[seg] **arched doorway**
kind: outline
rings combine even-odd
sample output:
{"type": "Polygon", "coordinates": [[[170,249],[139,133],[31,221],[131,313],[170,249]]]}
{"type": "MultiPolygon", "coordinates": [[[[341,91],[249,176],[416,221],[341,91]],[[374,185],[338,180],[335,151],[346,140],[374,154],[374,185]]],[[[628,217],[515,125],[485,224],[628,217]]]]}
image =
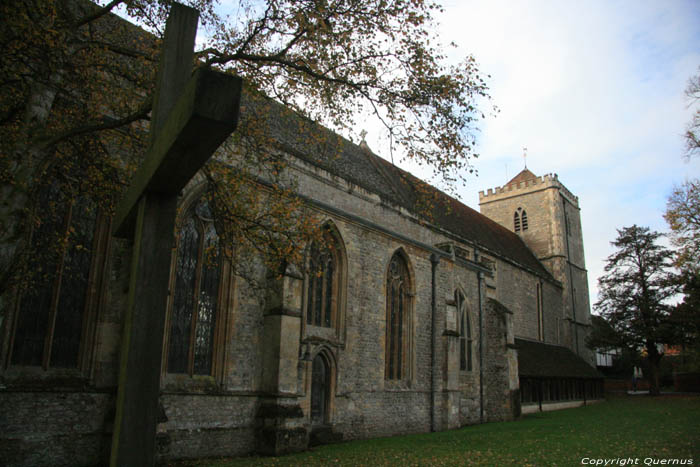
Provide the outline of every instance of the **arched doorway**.
{"type": "Polygon", "coordinates": [[[330,367],[326,358],[320,352],[314,359],[312,365],[311,404],[311,420],[312,426],[318,426],[326,424],[329,420],[329,410],[330,404],[329,402],[331,390],[331,374],[330,367]]]}

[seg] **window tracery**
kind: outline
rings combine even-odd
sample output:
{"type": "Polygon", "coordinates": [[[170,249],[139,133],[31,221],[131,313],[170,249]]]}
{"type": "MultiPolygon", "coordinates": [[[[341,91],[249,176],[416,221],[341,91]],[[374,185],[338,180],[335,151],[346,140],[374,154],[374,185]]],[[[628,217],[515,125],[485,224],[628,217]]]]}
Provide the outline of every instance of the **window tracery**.
{"type": "Polygon", "coordinates": [[[473,367],[472,363],[473,361],[473,343],[472,328],[465,297],[459,289],[455,293],[455,302],[460,322],[460,370],[465,371],[472,371],[473,367]]]}
{"type": "Polygon", "coordinates": [[[192,205],[185,215],[178,234],[173,291],[170,309],[170,323],[168,341],[167,372],[172,373],[182,373],[192,375],[212,375],[214,363],[214,350],[216,331],[219,321],[219,287],[222,275],[222,259],[219,247],[219,237],[206,199],[202,198],[192,205]]]}
{"type": "Polygon", "coordinates": [[[390,380],[399,380],[407,377],[410,319],[410,278],[407,264],[402,255],[397,252],[392,256],[387,273],[386,300],[386,339],[385,350],[386,354],[385,371],[385,379],[390,380]]]}
{"type": "Polygon", "coordinates": [[[528,230],[528,219],[526,211],[522,207],[518,207],[513,216],[514,229],[515,233],[528,230]]]}
{"type": "Polygon", "coordinates": [[[309,267],[307,285],[306,318],[307,324],[325,327],[332,327],[336,319],[338,303],[339,283],[339,259],[334,240],[326,231],[322,244],[315,242],[311,245],[309,255],[309,267]]]}
{"type": "Polygon", "coordinates": [[[59,185],[52,185],[40,194],[39,205],[43,207],[42,221],[32,232],[29,241],[31,251],[42,252],[29,259],[30,273],[20,288],[15,310],[9,350],[9,364],[24,366],[40,366],[45,370],[51,368],[76,369],[85,367],[93,333],[90,323],[94,322],[96,309],[93,297],[99,290],[101,265],[104,261],[104,251],[108,237],[106,227],[93,202],[83,197],[71,199],[59,185]]]}

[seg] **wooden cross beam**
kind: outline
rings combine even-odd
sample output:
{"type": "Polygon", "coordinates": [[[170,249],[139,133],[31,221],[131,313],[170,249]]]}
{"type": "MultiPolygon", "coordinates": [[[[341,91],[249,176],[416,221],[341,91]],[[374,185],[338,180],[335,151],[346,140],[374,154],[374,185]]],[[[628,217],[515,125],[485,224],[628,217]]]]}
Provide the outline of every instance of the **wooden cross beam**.
{"type": "Polygon", "coordinates": [[[150,192],[177,195],[220,145],[235,129],[237,122],[241,83],[241,79],[207,69],[198,69],[187,84],[175,106],[170,112],[164,126],[157,134],[140,168],[134,176],[128,189],[118,208],[114,221],[114,234],[121,237],[130,237],[133,226],[138,201],[144,192],[150,192]]]}
{"type": "Polygon", "coordinates": [[[151,127],[151,144],[144,161],[134,177],[117,211],[113,232],[118,236],[133,238],[133,246],[127,307],[124,317],[117,396],[110,462],[111,466],[150,466],[155,462],[155,442],[165,320],[178,193],[236,127],[242,82],[239,78],[203,69],[198,70],[191,76],[194,42],[199,14],[197,10],[174,3],[167,22],[158,75],[151,127]]]}

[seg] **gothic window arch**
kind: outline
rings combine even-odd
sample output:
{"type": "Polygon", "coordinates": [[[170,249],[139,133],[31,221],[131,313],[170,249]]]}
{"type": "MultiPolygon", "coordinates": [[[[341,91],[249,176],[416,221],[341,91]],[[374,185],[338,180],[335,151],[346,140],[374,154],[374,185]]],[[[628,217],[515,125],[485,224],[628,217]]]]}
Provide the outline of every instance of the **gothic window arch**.
{"type": "Polygon", "coordinates": [[[514,229],[515,233],[528,230],[528,219],[526,211],[522,207],[518,207],[513,216],[514,229]]]}
{"type": "Polygon", "coordinates": [[[177,226],[176,250],[173,263],[173,272],[171,278],[171,298],[168,311],[169,319],[166,369],[167,373],[195,375],[214,375],[217,364],[217,344],[221,339],[219,335],[222,328],[222,311],[225,307],[221,285],[225,276],[223,268],[224,263],[220,249],[220,241],[209,205],[206,197],[202,196],[189,205],[177,226]]]}
{"type": "Polygon", "coordinates": [[[412,311],[411,306],[411,278],[407,260],[401,251],[397,251],[390,260],[386,278],[386,301],[385,380],[401,380],[410,378],[410,344],[412,311]]]}
{"type": "Polygon", "coordinates": [[[39,253],[30,258],[28,266],[30,272],[19,288],[14,307],[13,319],[8,322],[10,344],[7,349],[6,362],[12,366],[39,366],[45,371],[53,368],[85,371],[89,368],[92,351],[98,298],[102,285],[105,256],[109,235],[107,223],[94,202],[83,196],[73,200],[63,187],[57,183],[48,187],[40,193],[38,205],[42,208],[41,223],[33,228],[28,241],[30,249],[39,253]]]}
{"type": "Polygon", "coordinates": [[[307,270],[305,276],[304,309],[306,330],[310,327],[320,327],[334,329],[336,338],[340,337],[342,328],[345,286],[346,263],[343,242],[334,225],[330,221],[322,227],[322,233],[320,241],[313,242],[309,247],[308,254],[307,270]]]}
{"type": "Polygon", "coordinates": [[[455,303],[459,318],[460,338],[460,370],[465,371],[473,371],[473,331],[466,298],[460,289],[455,291],[455,303]]]}

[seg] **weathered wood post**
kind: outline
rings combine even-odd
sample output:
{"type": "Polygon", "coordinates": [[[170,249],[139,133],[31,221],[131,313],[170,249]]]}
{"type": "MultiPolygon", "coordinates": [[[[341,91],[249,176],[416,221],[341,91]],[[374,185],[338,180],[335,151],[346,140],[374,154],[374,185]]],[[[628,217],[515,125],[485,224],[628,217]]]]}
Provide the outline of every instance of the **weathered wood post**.
{"type": "Polygon", "coordinates": [[[160,376],[171,255],[178,193],[236,127],[240,100],[241,82],[239,78],[200,68],[192,75],[193,51],[198,19],[197,10],[174,3],[168,18],[156,85],[151,130],[150,146],[143,163],[135,175],[117,211],[114,224],[114,235],[133,239],[128,299],[123,325],[117,398],[110,462],[112,466],[145,466],[154,464],[160,376]]]}

